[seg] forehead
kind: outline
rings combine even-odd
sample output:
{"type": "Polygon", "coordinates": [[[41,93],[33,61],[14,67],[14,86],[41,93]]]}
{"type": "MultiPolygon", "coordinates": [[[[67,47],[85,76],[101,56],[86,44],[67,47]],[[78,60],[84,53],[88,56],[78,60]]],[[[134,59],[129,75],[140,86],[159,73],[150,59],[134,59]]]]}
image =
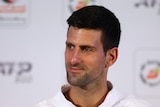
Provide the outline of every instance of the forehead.
{"type": "Polygon", "coordinates": [[[67,42],[80,43],[92,44],[95,43],[101,43],[102,30],[101,32],[101,30],[93,29],[79,28],[71,26],[72,27],[69,27],[67,34],[67,42]]]}

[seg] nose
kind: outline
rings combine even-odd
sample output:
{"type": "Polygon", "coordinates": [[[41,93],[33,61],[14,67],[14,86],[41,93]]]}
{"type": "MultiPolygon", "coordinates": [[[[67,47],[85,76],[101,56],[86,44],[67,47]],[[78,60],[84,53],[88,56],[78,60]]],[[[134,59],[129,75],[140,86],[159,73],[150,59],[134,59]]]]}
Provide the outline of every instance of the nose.
{"type": "Polygon", "coordinates": [[[71,57],[71,64],[75,65],[76,64],[81,62],[81,55],[79,51],[80,50],[74,50],[71,57]]]}

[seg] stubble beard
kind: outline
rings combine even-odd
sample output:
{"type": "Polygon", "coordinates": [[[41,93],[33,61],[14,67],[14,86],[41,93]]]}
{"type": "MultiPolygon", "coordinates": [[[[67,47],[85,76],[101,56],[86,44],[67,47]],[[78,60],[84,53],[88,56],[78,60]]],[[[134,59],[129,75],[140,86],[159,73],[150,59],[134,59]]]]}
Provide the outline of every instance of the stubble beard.
{"type": "Polygon", "coordinates": [[[104,72],[102,69],[100,70],[101,69],[97,70],[102,72],[98,72],[100,73],[96,76],[92,76],[94,75],[91,76],[89,73],[88,75],[88,72],[92,72],[93,71],[89,71],[91,70],[86,66],[82,64],[70,65],[72,64],[66,64],[67,79],[67,80],[70,85],[79,87],[84,88],[91,83],[95,82],[96,81],[101,78],[102,78],[104,72]],[[75,66],[83,70],[81,73],[74,73],[70,72],[68,68],[72,67],[70,66],[75,66]]]}
{"type": "Polygon", "coordinates": [[[79,64],[75,65],[67,64],[66,65],[67,79],[68,83],[73,86],[77,86],[82,87],[87,84],[87,83],[89,80],[89,76],[87,72],[87,67],[85,65],[79,64]],[[76,74],[75,72],[75,74],[70,72],[67,68],[70,68],[71,66],[75,66],[83,70],[83,72],[79,73],[76,74]]]}
{"type": "Polygon", "coordinates": [[[82,75],[78,74],[70,74],[68,71],[67,73],[67,79],[69,84],[73,86],[84,87],[87,83],[89,79],[88,78],[88,74],[86,73],[82,75]]]}

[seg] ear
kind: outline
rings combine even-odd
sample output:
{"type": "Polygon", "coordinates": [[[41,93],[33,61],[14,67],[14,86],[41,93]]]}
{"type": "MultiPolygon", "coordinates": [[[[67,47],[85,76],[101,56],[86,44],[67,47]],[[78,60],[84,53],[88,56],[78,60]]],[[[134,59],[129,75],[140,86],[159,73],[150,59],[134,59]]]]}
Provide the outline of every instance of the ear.
{"type": "Polygon", "coordinates": [[[110,49],[106,52],[106,67],[109,67],[113,65],[116,61],[118,57],[118,48],[115,47],[110,49]]]}

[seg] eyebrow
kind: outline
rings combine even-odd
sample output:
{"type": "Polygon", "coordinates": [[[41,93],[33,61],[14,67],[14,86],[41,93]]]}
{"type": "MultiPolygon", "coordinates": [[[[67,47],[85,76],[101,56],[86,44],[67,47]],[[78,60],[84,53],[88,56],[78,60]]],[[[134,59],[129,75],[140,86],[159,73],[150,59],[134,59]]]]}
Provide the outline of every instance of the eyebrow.
{"type": "Polygon", "coordinates": [[[90,45],[80,45],[81,48],[89,47],[90,48],[95,49],[95,47],[90,45]]]}
{"type": "Polygon", "coordinates": [[[65,44],[68,45],[66,44],[70,44],[75,45],[73,43],[69,42],[66,41],[65,44]]]}
{"type": "MultiPolygon", "coordinates": [[[[79,47],[89,47],[93,49],[96,49],[96,47],[91,45],[85,44],[83,45],[79,45],[79,47]]],[[[73,43],[66,41],[66,45],[69,44],[73,45],[74,47],[75,45],[73,43]]]]}

